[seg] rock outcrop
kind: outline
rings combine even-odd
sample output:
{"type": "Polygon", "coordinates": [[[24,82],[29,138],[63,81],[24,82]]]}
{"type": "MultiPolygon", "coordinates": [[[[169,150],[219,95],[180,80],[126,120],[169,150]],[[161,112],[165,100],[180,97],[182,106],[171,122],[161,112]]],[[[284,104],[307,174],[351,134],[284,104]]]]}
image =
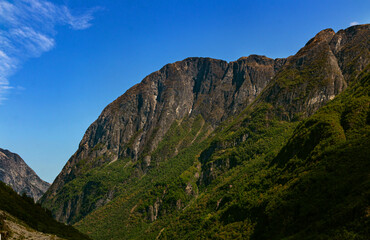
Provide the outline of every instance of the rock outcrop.
{"type": "MultiPolygon", "coordinates": [[[[52,200],[65,184],[82,174],[85,169],[76,166],[83,161],[85,166],[92,168],[99,166],[107,162],[112,162],[118,159],[130,158],[136,161],[143,161],[147,165],[154,164],[149,161],[147,156],[156,148],[174,121],[188,117],[202,115],[206,122],[214,127],[231,115],[237,114],[255,99],[271,80],[284,63],[286,59],[278,59],[274,60],[263,56],[252,55],[229,63],[225,61],[207,58],[190,58],[164,66],[162,69],[149,75],[140,83],[131,88],[127,92],[105,108],[101,115],[87,130],[76,153],[72,156],[47,193],[43,201],[52,200]]],[[[69,211],[61,211],[65,213],[58,217],[58,220],[69,222],[65,217],[69,211]]]]}
{"type": "Polygon", "coordinates": [[[21,194],[25,193],[36,201],[45,193],[48,188],[49,188],[50,184],[40,179],[36,173],[28,166],[20,156],[7,150],[1,149],[0,147],[0,181],[4,182],[13,188],[17,193],[21,194]]]}
{"type": "MultiPolygon", "coordinates": [[[[80,195],[65,202],[60,194],[65,190],[66,184],[84,175],[87,171],[101,166],[106,163],[112,163],[119,159],[131,159],[140,168],[156,165],[149,156],[158,146],[173,123],[189,117],[201,116],[213,130],[230,116],[234,116],[253,103],[266,102],[278,109],[276,115],[283,120],[290,121],[311,115],[318,109],[344,90],[349,84],[350,75],[363,70],[369,61],[369,47],[370,25],[359,25],[335,33],[332,29],[323,30],[307,43],[297,54],[286,59],[271,59],[264,56],[251,55],[229,63],[225,61],[207,58],[190,58],[164,66],[161,70],[154,72],[106,107],[98,118],[87,130],[76,152],[69,160],[41,201],[46,206],[55,206],[53,213],[58,220],[69,223],[76,221],[75,216],[86,214],[95,209],[91,207],[88,212],[81,213],[79,204],[90,190],[83,191],[91,184],[98,186],[97,182],[85,184],[77,191],[80,195]]],[[[149,210],[151,219],[155,219],[156,215],[154,210],[149,210]]],[[[223,148],[223,146],[215,146],[215,148],[223,148]]]]}
{"type": "Polygon", "coordinates": [[[312,115],[316,111],[324,104],[332,99],[346,88],[347,84],[343,76],[337,59],[330,47],[331,40],[337,34],[331,29],[327,29],[320,32],[313,38],[295,55],[288,58],[286,63],[281,71],[275,77],[276,81],[264,91],[262,99],[285,110],[278,114],[285,120],[292,120],[297,117],[297,114],[301,114],[305,117],[312,115]]]}

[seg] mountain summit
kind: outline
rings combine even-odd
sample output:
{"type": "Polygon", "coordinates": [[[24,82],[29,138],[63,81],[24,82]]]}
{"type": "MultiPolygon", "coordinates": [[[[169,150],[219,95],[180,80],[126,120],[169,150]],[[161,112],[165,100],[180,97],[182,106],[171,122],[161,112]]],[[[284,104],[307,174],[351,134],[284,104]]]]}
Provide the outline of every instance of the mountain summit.
{"type": "MultiPolygon", "coordinates": [[[[290,202],[289,196],[304,194],[307,175],[326,186],[320,176],[322,166],[317,161],[332,168],[334,159],[331,150],[341,146],[346,154],[355,150],[345,144],[346,139],[351,139],[358,126],[368,129],[368,95],[360,89],[367,89],[370,57],[370,25],[358,25],[335,33],[331,28],[321,31],[293,56],[283,59],[273,59],[263,56],[253,55],[230,62],[207,58],[190,58],[170,64],[151,74],[106,107],[98,118],[87,130],[78,148],[41,200],[43,206],[48,207],[59,221],[75,224],[82,231],[97,239],[123,237],[127,239],[156,238],[190,238],[211,236],[215,238],[271,239],[271,236],[294,237],[305,236],[302,226],[308,226],[317,231],[321,227],[327,227],[326,235],[338,231],[338,236],[354,229],[363,223],[355,213],[350,219],[358,220],[353,228],[347,227],[345,220],[336,226],[332,219],[319,223],[320,215],[328,214],[349,199],[337,197],[333,206],[320,213],[309,207],[301,209],[300,204],[307,204],[305,196],[296,197],[298,202],[290,202]],[[362,95],[364,103],[359,122],[355,123],[345,118],[358,105],[348,108],[343,104],[355,99],[362,95]],[[334,112],[328,115],[332,108],[334,112]]],[[[343,196],[349,192],[344,180],[333,170],[333,179],[338,178],[343,196]]],[[[363,167],[367,166],[361,154],[356,160],[363,167]]],[[[369,133],[362,129],[357,132],[367,138],[369,133]]],[[[364,211],[363,201],[358,200],[358,208],[364,211]]],[[[324,192],[323,199],[333,196],[324,192]]],[[[316,190],[308,188],[314,196],[316,190]]],[[[359,171],[358,176],[364,176],[364,172],[359,171]]],[[[319,206],[321,201],[312,201],[319,206]]],[[[335,191],[328,187],[327,191],[335,191]]]]}

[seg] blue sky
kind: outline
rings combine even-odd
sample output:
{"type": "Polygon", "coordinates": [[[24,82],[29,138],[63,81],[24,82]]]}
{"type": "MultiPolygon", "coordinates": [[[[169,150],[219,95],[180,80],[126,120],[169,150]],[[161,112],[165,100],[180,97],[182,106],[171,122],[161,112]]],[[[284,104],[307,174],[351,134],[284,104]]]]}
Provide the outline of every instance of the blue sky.
{"type": "Polygon", "coordinates": [[[348,27],[352,24],[370,22],[370,1],[299,1],[295,0],[265,1],[171,0],[165,1],[87,0],[61,0],[57,1],[33,0],[0,0],[0,147],[18,153],[44,180],[52,182],[72,154],[76,151],[86,129],[97,118],[104,107],[150,73],[159,69],[165,64],[193,56],[211,57],[230,61],[252,54],[259,54],[274,58],[293,55],[312,37],[322,29],[332,28],[336,31],[348,27]]]}

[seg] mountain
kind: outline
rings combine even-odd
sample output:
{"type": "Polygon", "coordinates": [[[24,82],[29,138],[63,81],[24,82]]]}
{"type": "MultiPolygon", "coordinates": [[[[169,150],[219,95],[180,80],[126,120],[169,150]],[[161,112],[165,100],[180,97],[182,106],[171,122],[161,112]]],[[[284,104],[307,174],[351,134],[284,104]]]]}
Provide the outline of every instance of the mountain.
{"type": "Polygon", "coordinates": [[[36,204],[33,199],[25,195],[21,196],[15,192],[12,188],[1,182],[0,183],[0,232],[2,239],[57,239],[88,240],[89,238],[72,227],[58,222],[53,219],[50,211],[42,208],[40,204],[36,204]]]}
{"type": "Polygon", "coordinates": [[[206,58],[190,58],[168,65],[148,76],[104,109],[101,115],[87,130],[76,153],[72,156],[41,200],[42,205],[50,209],[57,220],[72,224],[95,239],[320,239],[365,239],[369,234],[369,150],[366,140],[370,138],[370,81],[369,77],[370,47],[370,25],[358,25],[335,33],[331,28],[321,31],[293,56],[283,59],[275,59],[254,55],[231,62],[206,58]]]}
{"type": "Polygon", "coordinates": [[[0,181],[4,182],[13,188],[17,192],[20,194],[25,193],[37,201],[46,191],[49,188],[50,184],[40,179],[36,173],[28,166],[20,156],[7,150],[1,149],[0,147],[0,181]]]}
{"type": "MultiPolygon", "coordinates": [[[[100,192],[95,192],[96,184],[107,184],[107,182],[86,182],[83,191],[72,195],[68,192],[64,191],[70,197],[66,206],[63,201],[67,198],[67,195],[59,194],[54,198],[55,194],[60,191],[72,181],[86,174],[89,170],[98,168],[117,161],[127,159],[136,166],[130,175],[141,176],[161,161],[162,156],[153,154],[174,123],[188,119],[189,124],[192,124],[194,118],[200,117],[199,122],[201,126],[198,131],[207,135],[223,120],[229,116],[237,113],[254,100],[271,79],[277,70],[281,67],[285,60],[281,59],[274,60],[261,56],[253,55],[247,58],[242,58],[235,62],[228,63],[224,61],[206,58],[189,58],[182,61],[167,65],[160,70],[151,74],[139,84],[130,89],[106,108],[95,122],[89,127],[84,136],[77,151],[71,158],[56,179],[45,197],[52,200],[49,204],[60,207],[55,213],[58,220],[69,223],[74,222],[88,213],[96,207],[103,205],[115,191],[114,186],[105,193],[106,197],[102,199],[100,192]],[[84,193],[97,195],[93,198],[100,198],[99,201],[91,201],[84,193]],[[84,209],[83,204],[89,205],[89,209],[84,209]]],[[[179,152],[181,148],[195,140],[198,135],[194,137],[174,148],[174,152],[179,152]]]]}

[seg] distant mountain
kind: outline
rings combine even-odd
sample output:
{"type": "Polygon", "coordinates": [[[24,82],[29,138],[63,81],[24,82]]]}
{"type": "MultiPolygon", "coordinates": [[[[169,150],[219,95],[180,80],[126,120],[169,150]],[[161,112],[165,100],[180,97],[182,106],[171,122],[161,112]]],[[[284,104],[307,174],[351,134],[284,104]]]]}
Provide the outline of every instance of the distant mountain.
{"type": "Polygon", "coordinates": [[[95,239],[349,239],[365,239],[369,232],[369,173],[370,101],[370,25],[357,25],[335,33],[331,28],[321,31],[293,56],[283,59],[275,59],[254,55],[231,62],[207,58],[190,58],[170,64],[151,74],[105,108],[100,116],[87,130],[76,153],[72,156],[40,202],[51,211],[56,219],[72,224],[95,239]]]}
{"type": "Polygon", "coordinates": [[[25,193],[36,201],[41,197],[44,193],[49,188],[50,184],[40,179],[36,173],[28,166],[20,156],[7,150],[1,149],[0,147],[0,181],[4,182],[13,188],[17,192],[20,194],[25,193]]]}
{"type": "Polygon", "coordinates": [[[46,240],[50,239],[51,240],[65,239],[74,240],[88,240],[89,238],[74,228],[58,222],[53,219],[50,212],[34,202],[33,199],[25,195],[21,196],[15,192],[12,188],[1,182],[0,183],[0,232],[2,240],[13,239],[18,239],[37,240],[41,239],[46,240]]]}

